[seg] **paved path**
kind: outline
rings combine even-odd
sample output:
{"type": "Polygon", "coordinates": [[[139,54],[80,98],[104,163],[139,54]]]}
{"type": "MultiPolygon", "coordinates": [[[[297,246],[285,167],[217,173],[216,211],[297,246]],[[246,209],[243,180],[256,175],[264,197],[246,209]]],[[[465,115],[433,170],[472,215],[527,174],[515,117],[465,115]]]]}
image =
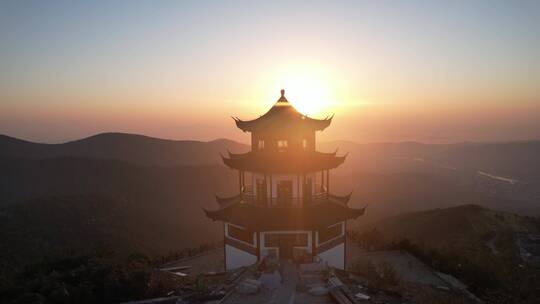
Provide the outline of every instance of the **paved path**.
{"type": "Polygon", "coordinates": [[[242,304],[246,303],[255,304],[324,304],[333,303],[328,296],[314,297],[304,291],[299,293],[295,290],[299,281],[298,270],[296,265],[289,261],[281,260],[281,273],[283,281],[279,288],[271,291],[263,288],[259,293],[248,295],[234,292],[222,303],[231,304],[242,304]]]}
{"type": "Polygon", "coordinates": [[[281,288],[277,290],[273,295],[271,301],[268,303],[285,304],[293,304],[295,301],[295,297],[296,287],[298,279],[298,273],[296,267],[292,262],[288,261],[282,260],[282,270],[283,282],[281,288]]]}

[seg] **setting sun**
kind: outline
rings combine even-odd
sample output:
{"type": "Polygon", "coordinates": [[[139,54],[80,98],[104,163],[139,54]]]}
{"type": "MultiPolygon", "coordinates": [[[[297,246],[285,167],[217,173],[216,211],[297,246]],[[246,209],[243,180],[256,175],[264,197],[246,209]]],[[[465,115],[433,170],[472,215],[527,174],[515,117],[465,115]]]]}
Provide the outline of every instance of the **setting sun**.
{"type": "Polygon", "coordinates": [[[283,81],[284,83],[283,87],[286,88],[287,97],[297,110],[306,115],[315,115],[320,114],[331,105],[331,98],[329,90],[326,83],[321,79],[316,78],[309,74],[298,74],[294,75],[291,75],[283,81]]]}
{"type": "Polygon", "coordinates": [[[270,89],[264,87],[265,95],[268,91],[273,93],[268,99],[275,101],[275,92],[279,92],[280,89],[285,89],[287,98],[292,105],[300,112],[306,115],[311,116],[328,115],[336,105],[336,96],[334,82],[334,78],[330,77],[330,73],[319,67],[309,66],[289,66],[281,68],[269,79],[265,79],[265,83],[273,83],[274,87],[270,89]]]}

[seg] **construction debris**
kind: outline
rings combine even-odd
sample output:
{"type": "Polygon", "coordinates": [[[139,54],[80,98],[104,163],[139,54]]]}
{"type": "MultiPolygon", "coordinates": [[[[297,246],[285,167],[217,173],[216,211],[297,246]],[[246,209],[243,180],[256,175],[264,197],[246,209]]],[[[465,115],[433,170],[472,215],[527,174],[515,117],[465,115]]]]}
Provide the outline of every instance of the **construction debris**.
{"type": "Polygon", "coordinates": [[[262,273],[259,279],[259,280],[263,287],[269,290],[272,290],[280,288],[282,279],[280,274],[276,269],[276,271],[268,273],[262,273]]]}
{"type": "Polygon", "coordinates": [[[314,296],[324,296],[328,294],[329,292],[328,288],[321,286],[315,286],[317,287],[312,287],[309,291],[310,294],[314,296]]]}
{"type": "Polygon", "coordinates": [[[248,278],[243,281],[237,285],[236,284],[235,290],[241,294],[253,294],[257,293],[260,289],[262,284],[258,281],[253,279],[248,278]]]}
{"type": "Polygon", "coordinates": [[[360,300],[369,300],[370,298],[371,297],[367,295],[359,292],[355,294],[355,297],[360,300]]]}
{"type": "Polygon", "coordinates": [[[166,264],[158,269],[152,284],[166,290],[163,294],[168,297],[152,299],[134,303],[219,304],[240,304],[244,303],[265,304],[289,303],[302,304],[332,304],[384,303],[389,304],[422,303],[421,294],[442,294],[448,297],[456,295],[459,290],[448,284],[449,290],[437,288],[437,285],[425,285],[406,282],[392,288],[377,286],[361,274],[333,268],[320,262],[312,261],[308,262],[304,261],[295,263],[287,260],[270,260],[262,259],[260,263],[249,266],[227,271],[219,267],[219,262],[223,257],[223,251],[216,250],[212,252],[166,264]]]}

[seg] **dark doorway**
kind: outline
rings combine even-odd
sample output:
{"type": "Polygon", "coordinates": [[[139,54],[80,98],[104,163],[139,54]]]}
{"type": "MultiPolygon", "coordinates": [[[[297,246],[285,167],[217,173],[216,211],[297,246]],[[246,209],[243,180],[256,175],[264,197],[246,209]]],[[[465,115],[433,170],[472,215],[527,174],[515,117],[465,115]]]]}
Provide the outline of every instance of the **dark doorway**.
{"type": "Polygon", "coordinates": [[[288,180],[284,180],[286,181],[278,181],[277,186],[277,205],[280,206],[290,206],[292,202],[292,192],[293,188],[292,185],[292,181],[288,180]]]}
{"type": "Polygon", "coordinates": [[[294,247],[307,247],[308,243],[308,237],[306,233],[291,233],[287,234],[283,233],[274,233],[266,235],[265,240],[265,247],[279,247],[279,259],[288,259],[293,258],[294,247]]]}
{"type": "Polygon", "coordinates": [[[264,179],[257,179],[256,182],[256,189],[257,193],[256,196],[257,200],[257,204],[262,205],[266,205],[266,199],[267,195],[266,184],[264,179]]]}
{"type": "Polygon", "coordinates": [[[313,178],[309,177],[308,178],[307,177],[303,186],[303,193],[304,203],[308,203],[311,202],[312,198],[312,190],[313,192],[312,183],[312,179],[313,178]]]}
{"type": "Polygon", "coordinates": [[[294,241],[291,237],[282,237],[286,235],[283,235],[283,236],[279,238],[279,243],[278,245],[280,258],[285,259],[289,259],[293,257],[293,253],[294,241]]]}

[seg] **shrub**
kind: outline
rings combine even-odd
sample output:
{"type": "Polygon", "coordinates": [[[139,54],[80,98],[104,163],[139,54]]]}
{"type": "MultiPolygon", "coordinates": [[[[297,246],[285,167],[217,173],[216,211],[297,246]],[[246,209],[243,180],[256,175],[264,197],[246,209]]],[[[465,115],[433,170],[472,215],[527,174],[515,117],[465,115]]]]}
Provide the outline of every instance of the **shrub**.
{"type": "Polygon", "coordinates": [[[365,277],[368,281],[369,287],[376,289],[385,288],[398,285],[400,281],[399,276],[395,269],[390,263],[384,262],[379,263],[376,265],[369,259],[364,259],[360,258],[353,263],[351,267],[351,271],[359,274],[365,277]]]}
{"type": "Polygon", "coordinates": [[[399,276],[397,272],[393,266],[390,263],[386,262],[380,262],[382,263],[378,264],[377,273],[379,274],[380,282],[381,280],[381,285],[386,287],[389,286],[394,286],[398,285],[400,281],[399,276]]]}

